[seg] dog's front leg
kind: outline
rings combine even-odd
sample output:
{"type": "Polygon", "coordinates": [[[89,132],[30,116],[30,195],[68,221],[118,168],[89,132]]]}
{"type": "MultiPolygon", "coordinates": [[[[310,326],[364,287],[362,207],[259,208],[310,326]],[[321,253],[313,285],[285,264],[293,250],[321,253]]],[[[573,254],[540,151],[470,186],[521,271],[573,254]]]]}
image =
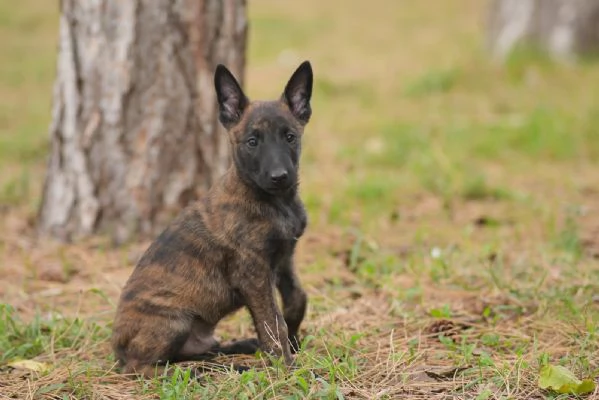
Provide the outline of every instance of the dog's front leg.
{"type": "Polygon", "coordinates": [[[263,271],[264,273],[260,274],[254,269],[251,276],[241,280],[239,287],[239,291],[243,298],[245,303],[249,310],[253,320],[257,333],[261,348],[268,353],[283,357],[286,364],[290,366],[293,361],[288,340],[288,328],[283,316],[276,303],[272,279],[268,270],[263,271]]]}
{"type": "Polygon", "coordinates": [[[299,328],[304,318],[307,304],[307,296],[301,285],[295,272],[292,258],[288,258],[281,266],[278,271],[277,278],[277,286],[282,298],[284,310],[284,318],[288,328],[289,339],[291,346],[291,351],[295,353],[299,351],[300,345],[299,332],[299,328]]]}

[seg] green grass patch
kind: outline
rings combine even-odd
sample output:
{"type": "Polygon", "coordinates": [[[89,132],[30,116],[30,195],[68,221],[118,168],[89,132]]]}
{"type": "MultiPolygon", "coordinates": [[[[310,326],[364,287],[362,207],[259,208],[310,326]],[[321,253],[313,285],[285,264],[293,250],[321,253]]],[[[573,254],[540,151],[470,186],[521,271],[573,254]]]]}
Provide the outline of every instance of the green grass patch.
{"type": "Polygon", "coordinates": [[[579,207],[569,207],[566,213],[565,220],[562,227],[557,233],[555,239],[555,244],[558,250],[564,251],[571,256],[575,260],[579,260],[582,255],[583,251],[582,241],[580,235],[580,230],[578,221],[581,216],[579,207]]]}
{"type": "Polygon", "coordinates": [[[533,69],[549,70],[557,68],[557,65],[547,52],[537,46],[534,46],[529,43],[516,46],[509,52],[504,63],[504,67],[510,80],[514,83],[521,84],[526,78],[528,73],[533,69]]]}
{"type": "Polygon", "coordinates": [[[107,339],[110,331],[106,327],[87,321],[78,318],[74,319],[66,319],[54,314],[45,318],[38,314],[29,322],[22,321],[12,306],[5,304],[0,304],[0,364],[16,359],[31,359],[51,351],[57,352],[63,350],[75,351],[90,344],[89,341],[98,341],[107,339]]]}
{"type": "Polygon", "coordinates": [[[8,180],[1,185],[0,190],[0,205],[16,206],[20,204],[24,204],[30,197],[30,186],[31,184],[29,171],[24,169],[19,176],[8,180]]]}
{"type": "Polygon", "coordinates": [[[320,76],[314,83],[314,93],[313,95],[317,105],[326,105],[327,102],[344,100],[357,101],[360,105],[366,109],[372,109],[376,101],[376,96],[372,87],[366,82],[357,81],[351,82],[337,82],[325,76],[320,76]]]}
{"type": "Polygon", "coordinates": [[[460,75],[460,70],[453,68],[449,69],[431,70],[422,75],[406,86],[404,92],[407,96],[416,97],[448,92],[454,88],[459,81],[460,75]]]}

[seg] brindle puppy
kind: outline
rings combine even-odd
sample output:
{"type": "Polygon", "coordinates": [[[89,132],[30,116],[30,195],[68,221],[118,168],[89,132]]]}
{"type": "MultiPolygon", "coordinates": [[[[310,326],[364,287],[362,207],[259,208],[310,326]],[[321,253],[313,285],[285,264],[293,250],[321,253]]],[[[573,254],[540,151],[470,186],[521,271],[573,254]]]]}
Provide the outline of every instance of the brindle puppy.
{"type": "Polygon", "coordinates": [[[231,167],[200,201],[189,206],[160,234],[143,255],[123,289],[113,327],[112,346],[124,372],[150,376],[162,371],[166,362],[203,359],[218,353],[253,353],[259,348],[268,353],[283,357],[287,365],[292,364],[292,352],[298,349],[298,330],[305,314],[307,299],[294,270],[293,257],[297,241],[303,234],[307,221],[305,210],[298,194],[298,171],[303,131],[311,116],[310,104],[313,76],[310,63],[306,61],[291,76],[280,98],[274,101],[250,101],[230,71],[221,64],[216,68],[214,80],[219,107],[219,119],[228,132],[233,162],[231,167]],[[226,345],[219,344],[213,336],[216,325],[224,317],[243,307],[249,308],[259,339],[246,339],[226,345]],[[279,310],[275,298],[275,286],[283,299],[283,313],[279,310]]]}

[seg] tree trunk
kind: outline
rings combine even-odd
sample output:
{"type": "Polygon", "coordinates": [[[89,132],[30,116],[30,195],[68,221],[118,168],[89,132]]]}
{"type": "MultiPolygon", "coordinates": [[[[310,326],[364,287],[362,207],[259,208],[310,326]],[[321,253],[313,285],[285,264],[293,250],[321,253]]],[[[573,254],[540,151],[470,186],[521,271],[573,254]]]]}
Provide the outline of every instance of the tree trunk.
{"type": "Polygon", "coordinates": [[[226,64],[241,80],[244,73],[247,23],[245,0],[104,0],[92,1],[62,0],[56,78],[53,97],[53,120],[50,130],[52,142],[39,217],[40,231],[66,241],[98,233],[108,233],[118,244],[136,234],[153,234],[179,209],[206,189],[228,166],[228,140],[218,121],[212,75],[217,63],[226,64]]]}
{"type": "Polygon", "coordinates": [[[599,53],[599,0],[493,0],[489,16],[489,33],[488,37],[491,50],[498,58],[503,59],[518,45],[529,45],[546,52],[558,60],[573,60],[581,56],[599,53]]]}

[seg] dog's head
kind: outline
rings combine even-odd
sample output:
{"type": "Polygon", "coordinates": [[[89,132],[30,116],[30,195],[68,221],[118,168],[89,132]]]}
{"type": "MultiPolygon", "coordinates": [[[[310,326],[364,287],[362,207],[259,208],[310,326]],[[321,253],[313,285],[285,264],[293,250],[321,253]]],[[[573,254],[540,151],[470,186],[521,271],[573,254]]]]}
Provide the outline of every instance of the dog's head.
{"type": "Polygon", "coordinates": [[[303,131],[311,116],[310,100],[312,91],[313,75],[310,63],[306,60],[297,69],[288,81],[280,98],[274,101],[250,101],[231,72],[224,65],[218,65],[215,72],[214,81],[219,107],[219,120],[227,130],[232,146],[233,160],[239,176],[245,181],[271,195],[283,195],[294,191],[298,182],[298,171],[303,131]]]}

